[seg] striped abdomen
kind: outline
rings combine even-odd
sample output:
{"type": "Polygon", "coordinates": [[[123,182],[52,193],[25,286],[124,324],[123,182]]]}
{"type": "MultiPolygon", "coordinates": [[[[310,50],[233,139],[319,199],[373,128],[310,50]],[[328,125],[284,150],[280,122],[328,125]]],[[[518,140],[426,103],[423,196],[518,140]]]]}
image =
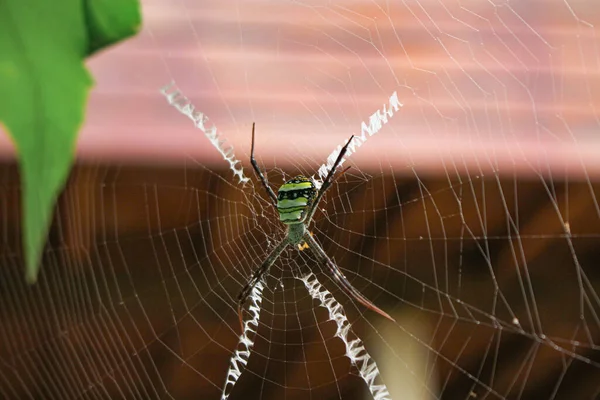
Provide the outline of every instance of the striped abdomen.
{"type": "Polygon", "coordinates": [[[280,217],[280,221],[286,224],[293,224],[302,223],[306,217],[307,212],[317,193],[316,187],[313,181],[305,176],[299,175],[285,182],[278,190],[278,196],[277,207],[280,217]]]}

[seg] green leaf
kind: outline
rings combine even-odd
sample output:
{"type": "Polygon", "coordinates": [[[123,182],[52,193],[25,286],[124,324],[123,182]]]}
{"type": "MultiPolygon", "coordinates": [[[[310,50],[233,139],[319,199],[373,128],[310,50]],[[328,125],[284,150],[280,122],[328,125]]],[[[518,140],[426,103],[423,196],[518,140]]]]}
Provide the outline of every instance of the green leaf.
{"type": "Polygon", "coordinates": [[[95,51],[134,33],[140,26],[139,5],[137,0],[25,0],[0,0],[0,120],[13,140],[19,157],[21,178],[23,221],[22,236],[28,282],[35,282],[44,245],[51,220],[53,206],[66,180],[73,160],[77,133],[82,125],[88,94],[93,82],[84,64],[85,57],[95,51]]]}
{"type": "Polygon", "coordinates": [[[85,0],[84,5],[87,21],[89,40],[89,47],[88,54],[90,55],[98,50],[115,43],[138,32],[141,26],[141,18],[138,0],[85,0]]]}

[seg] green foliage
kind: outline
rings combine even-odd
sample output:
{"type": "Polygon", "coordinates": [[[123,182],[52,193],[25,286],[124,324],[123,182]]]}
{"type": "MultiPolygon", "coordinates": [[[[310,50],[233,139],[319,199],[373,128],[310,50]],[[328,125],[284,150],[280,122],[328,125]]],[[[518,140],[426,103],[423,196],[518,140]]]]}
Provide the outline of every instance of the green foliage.
{"type": "Polygon", "coordinates": [[[93,81],[84,64],[85,58],[94,52],[133,34],[139,29],[141,22],[138,0],[0,0],[0,120],[13,140],[19,157],[22,193],[23,233],[22,237],[28,282],[35,282],[54,204],[65,183],[73,160],[77,134],[83,122],[86,103],[93,81]]]}

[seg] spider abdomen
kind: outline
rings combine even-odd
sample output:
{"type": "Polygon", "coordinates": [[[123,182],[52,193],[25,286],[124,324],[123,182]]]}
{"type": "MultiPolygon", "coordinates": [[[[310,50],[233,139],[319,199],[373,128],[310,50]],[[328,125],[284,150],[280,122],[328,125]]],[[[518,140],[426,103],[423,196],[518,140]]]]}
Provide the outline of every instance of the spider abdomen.
{"type": "Polygon", "coordinates": [[[286,224],[296,224],[304,222],[308,211],[317,193],[317,189],[313,181],[307,177],[300,175],[285,182],[278,190],[277,203],[277,207],[280,217],[280,221],[286,224]]]}

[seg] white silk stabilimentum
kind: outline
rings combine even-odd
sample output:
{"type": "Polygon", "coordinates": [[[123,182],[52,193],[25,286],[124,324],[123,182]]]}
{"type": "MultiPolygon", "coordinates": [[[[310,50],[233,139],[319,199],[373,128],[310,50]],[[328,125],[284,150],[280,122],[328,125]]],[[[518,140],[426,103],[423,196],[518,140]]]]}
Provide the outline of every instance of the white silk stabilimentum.
{"type": "MultiPolygon", "coordinates": [[[[337,326],[335,336],[342,340],[346,349],[346,355],[357,369],[361,377],[367,385],[372,395],[374,400],[392,400],[385,384],[375,384],[376,379],[381,381],[380,373],[375,362],[369,354],[359,338],[349,341],[348,337],[351,327],[346,317],[342,305],[338,303],[330,292],[320,284],[316,276],[311,272],[300,279],[313,299],[318,300],[321,306],[327,309],[329,313],[329,320],[335,322],[337,326]]],[[[253,318],[244,322],[244,328],[235,351],[231,358],[222,393],[221,400],[226,400],[230,395],[233,388],[245,369],[249,359],[254,342],[250,337],[250,333],[255,336],[257,331],[262,299],[263,283],[259,281],[251,292],[249,311],[253,318]]]]}
{"type": "Polygon", "coordinates": [[[252,318],[244,322],[244,327],[243,332],[239,339],[237,347],[230,360],[230,365],[227,372],[227,377],[223,388],[221,400],[226,400],[229,396],[234,386],[241,375],[244,371],[248,362],[251,353],[251,349],[254,344],[254,340],[249,338],[251,333],[254,338],[257,332],[262,300],[263,283],[259,281],[254,287],[249,297],[250,301],[249,311],[252,316],[252,318]]]}
{"type": "MultiPolygon", "coordinates": [[[[369,117],[369,122],[368,126],[364,121],[361,124],[361,136],[355,136],[349,145],[345,156],[339,165],[341,166],[346,158],[356,151],[367,139],[381,130],[384,125],[388,123],[388,118],[390,118],[404,105],[398,101],[398,98],[396,90],[390,97],[388,105],[384,104],[382,110],[378,110],[369,117]]],[[[319,179],[314,180],[320,188],[320,184],[325,178],[333,166],[343,146],[339,145],[328,157],[327,160],[318,170],[319,179]]]]}
{"type": "MultiPolygon", "coordinates": [[[[305,285],[312,298],[319,301],[321,306],[327,309],[329,313],[329,320],[334,321],[337,325],[335,336],[342,340],[346,349],[346,355],[368,387],[374,400],[386,400],[391,399],[387,386],[383,383],[375,384],[382,381],[376,364],[369,354],[359,338],[350,341],[348,336],[352,328],[346,317],[343,307],[338,303],[330,292],[318,282],[316,275],[309,273],[300,279],[305,285]]],[[[230,395],[237,381],[244,371],[248,362],[254,342],[249,336],[256,337],[262,299],[263,284],[260,280],[252,290],[249,298],[251,303],[249,310],[252,318],[244,323],[237,347],[231,358],[221,399],[226,400],[230,395]]],[[[232,147],[228,152],[223,149],[223,141],[219,141],[214,125],[208,132],[203,125],[208,119],[203,113],[196,111],[189,101],[175,88],[170,94],[166,92],[174,85],[170,84],[161,90],[171,104],[195,122],[196,126],[202,130],[229,163],[235,175],[239,177],[241,182],[246,182],[248,178],[243,177],[242,168],[236,169],[239,160],[234,159],[232,147]]],[[[389,99],[389,104],[372,114],[369,119],[369,126],[364,121],[361,126],[361,135],[354,138],[347,148],[346,157],[353,153],[371,136],[377,133],[399,109],[403,104],[399,102],[396,91],[389,99]]],[[[333,167],[343,146],[338,146],[329,156],[326,162],[319,168],[318,173],[321,181],[314,181],[319,185],[333,167]]]]}
{"type": "Polygon", "coordinates": [[[234,176],[238,177],[240,183],[246,183],[250,179],[244,176],[240,160],[236,159],[233,150],[233,146],[229,145],[225,139],[217,132],[217,128],[214,124],[210,127],[205,126],[209,119],[204,113],[197,111],[189,99],[183,95],[179,89],[175,85],[173,81],[159,90],[167,99],[170,105],[174,106],[177,110],[191,119],[197,128],[201,130],[212,144],[229,164],[234,176]]]}
{"type": "Polygon", "coordinates": [[[382,381],[379,371],[375,362],[371,357],[362,343],[361,339],[348,340],[348,334],[351,329],[350,324],[347,319],[342,305],[336,301],[332,294],[320,284],[316,276],[312,272],[300,278],[305,285],[312,298],[319,301],[321,306],[326,308],[329,313],[329,320],[334,321],[337,325],[337,329],[335,335],[344,342],[346,350],[346,355],[350,360],[353,366],[357,368],[361,377],[367,385],[372,395],[374,400],[391,400],[389,392],[385,384],[375,384],[376,380],[382,381]]]}

